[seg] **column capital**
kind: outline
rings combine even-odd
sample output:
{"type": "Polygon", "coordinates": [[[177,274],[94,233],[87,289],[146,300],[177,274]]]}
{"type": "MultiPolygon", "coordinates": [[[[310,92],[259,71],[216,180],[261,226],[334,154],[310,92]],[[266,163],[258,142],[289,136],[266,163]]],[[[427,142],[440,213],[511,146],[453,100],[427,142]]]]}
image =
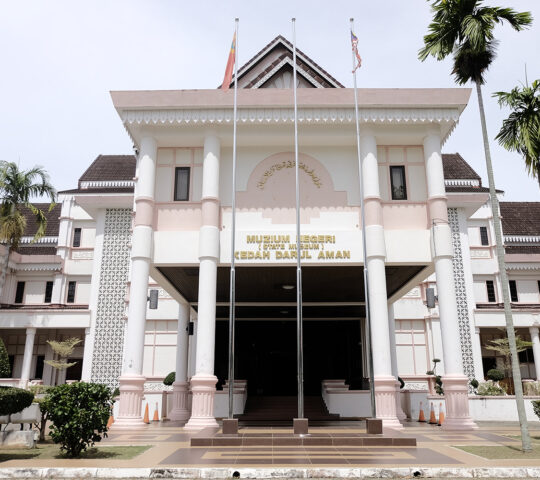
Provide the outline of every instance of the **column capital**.
{"type": "Polygon", "coordinates": [[[26,330],[26,334],[29,335],[35,335],[37,330],[37,328],[33,327],[27,327],[26,330]]]}
{"type": "Polygon", "coordinates": [[[431,137],[438,137],[440,142],[441,138],[441,130],[439,125],[430,125],[426,130],[426,134],[424,137],[423,142],[425,143],[428,138],[431,137]]]}
{"type": "Polygon", "coordinates": [[[538,325],[534,325],[529,327],[529,331],[531,335],[539,335],[539,330],[540,326],[538,325]]]}

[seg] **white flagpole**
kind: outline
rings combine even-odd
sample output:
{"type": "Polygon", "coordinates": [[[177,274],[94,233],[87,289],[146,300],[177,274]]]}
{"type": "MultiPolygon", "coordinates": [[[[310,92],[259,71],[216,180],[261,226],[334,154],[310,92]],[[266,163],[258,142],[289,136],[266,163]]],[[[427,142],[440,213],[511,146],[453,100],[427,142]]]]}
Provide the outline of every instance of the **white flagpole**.
{"type": "Polygon", "coordinates": [[[232,203],[231,250],[230,287],[230,303],[229,326],[229,359],[228,386],[229,390],[228,401],[228,418],[232,420],[234,413],[234,357],[235,335],[235,240],[236,218],[236,172],[237,150],[237,73],[238,51],[238,29],[239,19],[235,18],[235,49],[234,72],[234,95],[233,118],[233,154],[232,177],[232,203]]]}
{"type": "MultiPolygon", "coordinates": [[[[361,156],[360,131],[359,122],[357,87],[357,79],[356,75],[357,65],[356,66],[357,58],[353,47],[352,52],[352,61],[354,85],[355,116],[356,124],[357,155],[358,159],[359,179],[360,207],[361,211],[362,241],[364,264],[363,272],[364,278],[364,291],[365,303],[366,325],[366,348],[369,365],[370,383],[371,409],[372,418],[376,418],[375,387],[374,383],[373,358],[371,344],[371,321],[370,314],[369,291],[368,275],[367,256],[366,239],[365,216],[363,188],[363,178],[361,156]]],[[[350,27],[351,33],[354,32],[354,19],[350,18],[350,27]]]]}
{"type": "Polygon", "coordinates": [[[304,418],[304,393],[303,388],[304,384],[303,371],[303,335],[302,302],[302,281],[300,239],[300,210],[299,187],[299,166],[298,143],[298,125],[297,102],[297,76],[296,51],[295,18],[292,18],[293,54],[293,84],[294,106],[294,132],[295,154],[295,179],[296,201],[296,245],[297,267],[297,370],[298,392],[298,418],[304,418]]]}

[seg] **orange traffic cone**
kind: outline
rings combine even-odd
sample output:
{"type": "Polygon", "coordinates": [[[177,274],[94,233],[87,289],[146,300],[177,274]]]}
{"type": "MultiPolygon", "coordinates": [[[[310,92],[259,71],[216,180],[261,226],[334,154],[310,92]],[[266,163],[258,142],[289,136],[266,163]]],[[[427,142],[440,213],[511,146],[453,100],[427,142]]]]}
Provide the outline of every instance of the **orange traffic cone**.
{"type": "Polygon", "coordinates": [[[114,422],[114,418],[112,414],[112,412],[108,420],[107,424],[107,428],[110,428],[114,422]]]}
{"type": "Polygon", "coordinates": [[[441,402],[439,406],[439,414],[438,425],[441,426],[444,422],[445,416],[443,411],[442,402],[441,402]]]}
{"type": "Polygon", "coordinates": [[[156,421],[159,422],[158,405],[157,401],[153,417],[153,421],[156,422],[156,421]]]}
{"type": "Polygon", "coordinates": [[[148,404],[147,402],[145,409],[145,411],[143,421],[144,423],[148,424],[150,423],[149,418],[149,409],[148,404]]]}
{"type": "Polygon", "coordinates": [[[419,422],[426,422],[423,406],[422,402],[420,402],[419,416],[418,421],[419,422]]]}
{"type": "Polygon", "coordinates": [[[435,416],[435,414],[433,402],[432,401],[430,411],[430,415],[429,424],[437,424],[437,420],[435,416]]]}

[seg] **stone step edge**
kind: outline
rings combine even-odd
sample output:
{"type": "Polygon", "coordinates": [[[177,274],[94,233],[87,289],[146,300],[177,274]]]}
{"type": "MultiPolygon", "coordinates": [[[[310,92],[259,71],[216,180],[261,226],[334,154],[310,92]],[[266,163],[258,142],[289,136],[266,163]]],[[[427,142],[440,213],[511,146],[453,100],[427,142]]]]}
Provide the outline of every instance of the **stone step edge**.
{"type": "Polygon", "coordinates": [[[471,467],[467,468],[449,467],[434,467],[420,468],[414,467],[386,468],[229,468],[75,468],[8,468],[0,468],[0,479],[83,479],[87,478],[116,479],[170,478],[175,479],[224,479],[228,478],[265,479],[283,479],[298,478],[319,479],[342,478],[454,478],[458,479],[479,478],[540,478],[540,467],[471,467]]]}
{"type": "Polygon", "coordinates": [[[382,437],[378,436],[368,437],[313,437],[307,436],[303,437],[299,436],[292,437],[238,437],[231,435],[232,436],[212,437],[191,437],[190,445],[194,447],[250,446],[342,446],[369,447],[382,446],[405,447],[416,447],[417,443],[416,438],[412,437],[382,437]]]}

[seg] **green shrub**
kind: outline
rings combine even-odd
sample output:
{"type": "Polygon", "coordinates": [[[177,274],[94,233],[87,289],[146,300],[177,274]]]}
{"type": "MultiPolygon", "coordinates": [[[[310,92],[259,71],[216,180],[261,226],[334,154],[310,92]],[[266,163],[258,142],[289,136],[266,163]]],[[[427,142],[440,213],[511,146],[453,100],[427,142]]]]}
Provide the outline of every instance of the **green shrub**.
{"type": "Polygon", "coordinates": [[[107,436],[107,424],[113,404],[111,392],[107,385],[93,383],[78,382],[70,384],[65,384],[58,386],[48,395],[49,399],[48,408],[49,418],[52,423],[50,431],[50,435],[54,442],[61,444],[61,449],[68,457],[77,457],[90,446],[107,436]]]}
{"type": "Polygon", "coordinates": [[[540,419],[540,400],[536,400],[531,402],[533,406],[533,410],[537,417],[540,419]]]}
{"type": "Polygon", "coordinates": [[[497,382],[505,378],[504,372],[498,369],[490,369],[487,373],[487,378],[492,381],[497,382]]]}
{"type": "Polygon", "coordinates": [[[34,394],[26,390],[13,387],[0,387],[0,416],[11,415],[20,412],[32,404],[34,394]]]}
{"type": "MultiPolygon", "coordinates": [[[[35,395],[42,395],[47,393],[54,389],[55,387],[51,385],[30,385],[27,389],[35,395]]],[[[35,397],[34,401],[35,403],[37,399],[35,397]]]]}
{"type": "Polygon", "coordinates": [[[478,395],[483,396],[502,396],[506,395],[505,390],[499,385],[490,380],[484,383],[480,383],[477,392],[478,395]]]}
{"type": "Polygon", "coordinates": [[[11,369],[8,355],[7,350],[4,343],[0,337],[0,378],[9,378],[11,375],[11,369]]]}
{"type": "Polygon", "coordinates": [[[164,385],[171,386],[175,380],[175,372],[171,372],[164,378],[163,383],[164,385]]]}

